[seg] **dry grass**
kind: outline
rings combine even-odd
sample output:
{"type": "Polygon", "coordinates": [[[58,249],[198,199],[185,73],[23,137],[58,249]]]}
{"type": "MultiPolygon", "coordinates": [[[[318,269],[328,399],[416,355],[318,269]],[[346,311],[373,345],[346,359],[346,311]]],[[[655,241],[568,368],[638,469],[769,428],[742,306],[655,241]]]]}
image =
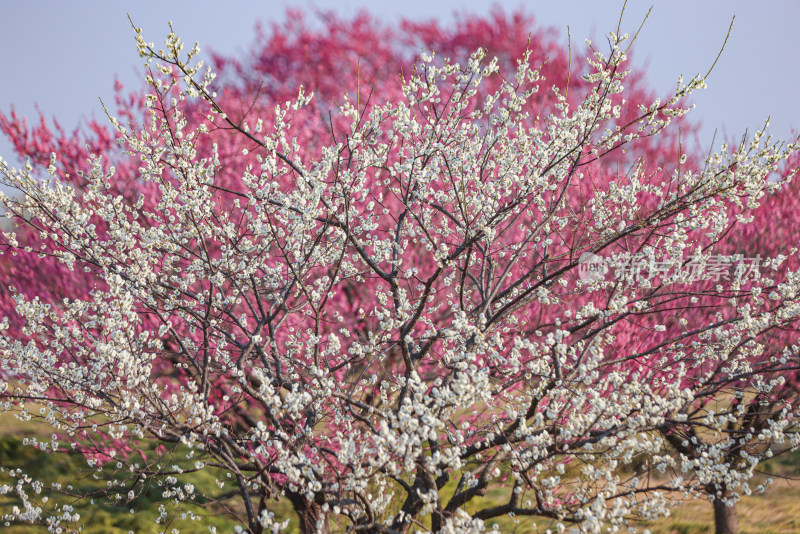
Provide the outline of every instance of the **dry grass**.
{"type": "MultiPolygon", "coordinates": [[[[763,495],[744,497],[737,506],[740,534],[779,534],[800,533],[800,481],[793,481],[776,478],[774,482],[763,495]]],[[[714,532],[712,506],[708,501],[692,500],[673,510],[670,517],[654,522],[641,524],[642,528],[646,528],[653,534],[688,534],[708,532],[714,532]]]]}

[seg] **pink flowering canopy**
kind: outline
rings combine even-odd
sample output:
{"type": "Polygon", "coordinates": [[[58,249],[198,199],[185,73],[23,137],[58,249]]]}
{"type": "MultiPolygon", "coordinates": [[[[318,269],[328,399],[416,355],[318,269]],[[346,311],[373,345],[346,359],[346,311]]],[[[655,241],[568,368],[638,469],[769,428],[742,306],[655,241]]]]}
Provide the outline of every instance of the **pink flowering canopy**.
{"type": "MultiPolygon", "coordinates": [[[[553,31],[536,31],[529,16],[496,12],[489,17],[464,17],[454,26],[406,21],[392,29],[363,14],[350,21],[330,16],[312,25],[296,12],[283,24],[261,29],[248,57],[237,59],[214,56],[210,69],[172,31],[161,48],[136,33],[139,52],[147,61],[147,92],[125,95],[120,87],[108,124],[91,123],[74,135],[0,114],[0,127],[29,162],[22,170],[0,163],[3,181],[19,194],[0,197],[17,229],[2,236],[0,351],[3,409],[53,427],[52,453],[76,450],[95,468],[118,465],[102,496],[126,508],[154,481],[174,506],[217,498],[248,533],[279,532],[292,522],[304,532],[351,531],[382,532],[484,532],[496,518],[573,524],[586,533],[664,515],[685,494],[707,494],[725,507],[752,490],[748,484],[760,459],[798,445],[796,385],[798,294],[795,199],[796,143],[775,143],[762,133],[705,158],[692,148],[696,127],[685,119],[690,93],[705,86],[704,75],[682,82],[659,98],[628,65],[629,37],[616,30],[603,43],[565,48],[553,31]],[[218,476],[219,495],[199,495],[187,475],[207,469],[218,476]],[[193,469],[178,468],[162,460],[168,450],[194,459],[193,469]],[[294,512],[285,517],[275,511],[288,500],[294,512]],[[765,227],[780,239],[761,239],[765,227]]],[[[4,520],[76,529],[81,518],[47,504],[47,495],[65,491],[24,476],[0,489],[23,503],[4,520]]]]}

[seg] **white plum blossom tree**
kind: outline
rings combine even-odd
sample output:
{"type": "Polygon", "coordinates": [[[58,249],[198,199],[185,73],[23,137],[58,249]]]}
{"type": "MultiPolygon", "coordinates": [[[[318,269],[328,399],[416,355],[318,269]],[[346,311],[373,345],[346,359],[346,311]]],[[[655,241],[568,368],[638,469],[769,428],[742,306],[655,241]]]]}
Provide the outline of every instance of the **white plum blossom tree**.
{"type": "Polygon", "coordinates": [[[107,483],[101,491],[51,485],[16,471],[0,491],[20,502],[2,520],[70,531],[80,528],[81,518],[51,495],[104,499],[125,507],[155,483],[166,505],[200,498],[186,475],[206,470],[218,477],[219,496],[247,533],[278,532],[294,524],[304,532],[485,532],[499,516],[530,526],[596,532],[634,527],[633,520],[659,518],[686,495],[709,494],[723,505],[735,503],[763,455],[798,446],[798,402],[787,387],[797,369],[798,278],[795,247],[723,282],[706,276],[734,225],[759,224],[747,217],[792,177],[778,167],[798,146],[774,142],[762,133],[698,162],[681,152],[674,161],[650,162],[637,153],[686,112],[686,97],[706,83],[703,75],[678,83],[673,97],[637,108],[634,121],[625,119],[628,36],[611,32],[606,54],[593,47],[582,88],[548,86],[526,51],[509,73],[478,49],[463,65],[425,54],[401,80],[402,97],[383,102],[344,97],[335,117],[303,91],[265,117],[225,109],[214,91],[214,75],[171,32],[162,51],[136,33],[139,51],[150,67],[147,121],[111,119],[122,151],[139,165],[128,195],[116,194],[113,162],[97,154],[76,185],[53,156],[45,179],[33,165],[18,170],[0,162],[4,182],[20,193],[0,200],[21,231],[3,234],[0,250],[6,256],[37,254],[63,265],[87,294],[63,281],[62,298],[34,294],[6,279],[16,307],[0,324],[1,409],[53,427],[53,440],[33,444],[54,454],[81,452],[107,483]],[[330,137],[313,150],[304,145],[304,128],[312,121],[328,122],[330,137]],[[587,277],[581,258],[586,252],[605,262],[607,272],[587,277]],[[194,467],[176,466],[157,453],[167,449],[191,458],[194,467]],[[545,92],[555,112],[537,115],[530,101],[545,92]],[[217,135],[238,146],[239,161],[220,153],[217,135]],[[732,424],[744,417],[763,422],[757,436],[732,424]],[[277,502],[291,502],[293,516],[276,514],[277,502]],[[582,90],[575,105],[566,96],[582,90]],[[233,185],[218,177],[235,173],[233,185]]]}

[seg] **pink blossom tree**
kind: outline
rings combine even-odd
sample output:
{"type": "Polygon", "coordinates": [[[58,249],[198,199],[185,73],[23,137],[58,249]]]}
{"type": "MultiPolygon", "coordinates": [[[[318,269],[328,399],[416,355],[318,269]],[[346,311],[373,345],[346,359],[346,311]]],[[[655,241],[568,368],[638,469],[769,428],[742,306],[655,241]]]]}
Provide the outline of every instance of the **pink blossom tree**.
{"type": "MultiPolygon", "coordinates": [[[[171,32],[162,51],[136,34],[139,51],[148,61],[148,94],[119,97],[111,129],[92,124],[81,142],[5,115],[0,125],[31,163],[24,169],[0,168],[18,198],[0,197],[19,231],[3,235],[1,269],[13,288],[2,295],[5,318],[0,329],[4,409],[55,427],[51,451],[79,450],[93,467],[116,461],[121,468],[104,493],[114,503],[132,502],[153,479],[169,502],[192,501],[195,489],[149,451],[165,446],[190,451],[196,470],[215,469],[235,483],[233,512],[250,533],[286,529],[271,507],[277,498],[290,501],[302,531],[435,532],[485,531],[486,521],[502,516],[544,518],[588,531],[664,514],[685,492],[706,492],[731,505],[759,459],[778,444],[796,447],[797,400],[784,375],[796,369],[797,253],[779,242],[763,250],[764,258],[791,257],[770,276],[758,269],[734,275],[726,287],[702,275],[712,255],[743,253],[767,206],[785,201],[790,174],[770,178],[795,148],[761,137],[704,159],[685,154],[691,124],[676,129],[690,93],[706,82],[698,75],[660,101],[626,67],[627,36],[610,33],[607,52],[588,44],[584,61],[565,53],[550,33],[528,35],[529,19],[497,13],[491,19],[465,18],[456,29],[407,22],[394,34],[363,15],[350,22],[329,18],[322,30],[310,30],[301,19],[259,33],[260,47],[247,64],[215,57],[216,79],[171,32]],[[655,276],[641,277],[639,266],[679,257],[655,276]],[[754,420],[770,434],[742,435],[736,424],[754,420]],[[612,268],[608,274],[586,271],[588,256],[612,268]],[[501,494],[500,502],[483,499],[489,489],[501,494]],[[32,401],[44,407],[41,417],[29,411],[32,401]],[[433,51],[412,59],[418,45],[433,51]]],[[[40,482],[20,476],[18,485],[5,487],[25,504],[4,519],[72,529],[76,517],[48,507],[40,482]]]]}

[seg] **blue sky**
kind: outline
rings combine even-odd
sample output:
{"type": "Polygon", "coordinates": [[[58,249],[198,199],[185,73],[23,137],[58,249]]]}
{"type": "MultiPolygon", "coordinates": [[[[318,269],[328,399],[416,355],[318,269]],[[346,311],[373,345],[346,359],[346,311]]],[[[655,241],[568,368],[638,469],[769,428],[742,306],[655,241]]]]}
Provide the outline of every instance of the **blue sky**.
{"type": "MultiPolygon", "coordinates": [[[[0,86],[0,108],[7,112],[12,103],[19,112],[34,118],[36,104],[48,116],[56,116],[67,129],[75,128],[82,116],[101,116],[99,99],[112,100],[115,75],[128,87],[140,85],[140,65],[126,13],[131,15],[149,41],[161,42],[167,31],[167,20],[172,20],[179,35],[187,42],[200,41],[201,47],[231,54],[247,49],[256,21],[281,21],[288,3],[241,0],[228,2],[143,0],[133,3],[99,0],[69,2],[0,0],[0,71],[4,82],[0,86]]],[[[788,138],[793,128],[800,131],[800,48],[796,36],[800,2],[789,0],[760,1],[670,0],[657,2],[634,48],[637,64],[646,66],[651,85],[661,93],[673,86],[679,74],[687,76],[706,71],[716,56],[734,13],[736,21],[730,41],[710,78],[709,88],[696,96],[697,108],[692,115],[703,123],[702,140],[707,145],[716,129],[720,136],[737,136],[761,126],[766,117],[772,115],[772,134],[788,138]]],[[[559,28],[565,43],[568,24],[574,41],[586,37],[599,37],[616,27],[622,3],[618,1],[532,1],[523,5],[543,25],[559,28]]],[[[344,17],[364,7],[389,23],[400,16],[451,20],[455,11],[487,13],[492,4],[470,0],[341,1],[318,0],[294,2],[293,7],[332,9],[344,17]]],[[[623,20],[623,29],[633,34],[653,1],[629,0],[623,20]]],[[[7,159],[11,156],[8,141],[0,138],[0,155],[7,159]]],[[[509,11],[521,6],[521,2],[498,2],[509,11]]]]}

